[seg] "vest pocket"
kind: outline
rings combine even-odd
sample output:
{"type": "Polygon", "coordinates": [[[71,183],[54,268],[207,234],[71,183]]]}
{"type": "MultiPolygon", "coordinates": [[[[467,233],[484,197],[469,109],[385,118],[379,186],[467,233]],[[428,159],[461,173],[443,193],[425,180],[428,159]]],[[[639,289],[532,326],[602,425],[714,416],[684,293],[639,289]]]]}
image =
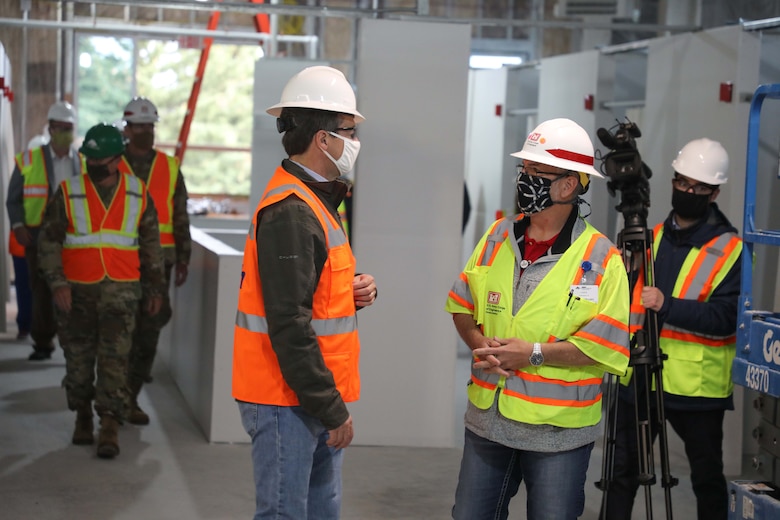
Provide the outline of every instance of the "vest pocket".
{"type": "Polygon", "coordinates": [[[561,340],[565,340],[571,336],[580,329],[598,313],[598,304],[579,298],[570,298],[559,305],[551,316],[547,326],[546,331],[549,335],[561,340]]]}
{"type": "Polygon", "coordinates": [[[349,353],[328,354],[323,352],[323,358],[327,367],[332,373],[336,386],[344,401],[348,402],[357,400],[359,391],[358,381],[356,373],[356,367],[353,367],[353,358],[349,353]]]}

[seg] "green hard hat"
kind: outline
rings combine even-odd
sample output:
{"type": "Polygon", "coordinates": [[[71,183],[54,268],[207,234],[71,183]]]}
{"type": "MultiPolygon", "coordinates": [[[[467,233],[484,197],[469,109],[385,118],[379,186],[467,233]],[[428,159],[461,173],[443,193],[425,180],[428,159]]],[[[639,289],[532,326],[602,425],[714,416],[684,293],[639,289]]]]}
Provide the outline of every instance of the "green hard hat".
{"type": "Polygon", "coordinates": [[[86,134],[83,142],[79,150],[85,157],[97,159],[115,156],[121,154],[125,148],[123,136],[119,130],[115,126],[105,123],[99,123],[88,130],[86,134]]]}

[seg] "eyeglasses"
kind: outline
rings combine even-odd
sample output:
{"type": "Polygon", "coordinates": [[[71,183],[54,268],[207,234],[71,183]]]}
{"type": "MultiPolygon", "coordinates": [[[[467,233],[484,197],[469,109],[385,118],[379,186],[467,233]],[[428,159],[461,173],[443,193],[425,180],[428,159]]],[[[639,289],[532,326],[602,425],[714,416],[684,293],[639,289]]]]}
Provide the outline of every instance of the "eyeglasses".
{"type": "Polygon", "coordinates": [[[700,195],[711,195],[718,187],[700,183],[694,184],[691,183],[683,177],[676,177],[672,179],[673,185],[679,190],[684,192],[691,191],[695,194],[700,195]]]}
{"type": "Polygon", "coordinates": [[[352,126],[354,127],[343,127],[334,129],[333,132],[341,133],[342,132],[348,133],[347,137],[354,139],[356,138],[356,127],[352,126]]]}
{"type": "Polygon", "coordinates": [[[561,177],[569,174],[566,173],[553,172],[543,171],[538,169],[534,166],[528,166],[528,167],[523,164],[518,164],[516,167],[516,171],[518,176],[524,174],[533,176],[548,175],[552,175],[557,177],[561,177]]]}

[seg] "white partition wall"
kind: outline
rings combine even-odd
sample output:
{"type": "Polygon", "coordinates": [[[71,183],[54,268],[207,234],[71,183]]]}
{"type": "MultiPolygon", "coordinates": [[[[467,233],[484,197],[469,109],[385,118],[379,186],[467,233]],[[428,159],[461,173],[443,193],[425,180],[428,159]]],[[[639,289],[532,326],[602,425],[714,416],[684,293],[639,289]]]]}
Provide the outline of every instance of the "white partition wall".
{"type": "Polygon", "coordinates": [[[450,286],[461,270],[461,228],[470,26],[451,25],[360,19],[356,85],[359,110],[368,118],[358,129],[362,145],[356,173],[354,244],[359,270],[375,275],[380,293],[375,307],[358,312],[362,349],[361,360],[362,400],[349,406],[355,420],[355,442],[364,445],[455,446],[462,433],[462,423],[456,433],[455,398],[456,335],[451,318],[443,309],[450,286]]]}
{"type": "Polygon", "coordinates": [[[502,182],[505,176],[504,165],[504,157],[514,150],[506,150],[501,136],[504,135],[507,106],[507,77],[508,69],[469,70],[469,92],[467,114],[466,140],[468,144],[465,151],[466,171],[465,177],[469,192],[471,205],[471,215],[463,234],[462,259],[464,263],[487,228],[495,219],[497,210],[512,209],[502,206],[502,193],[506,187],[502,182]]]}
{"type": "MultiPolygon", "coordinates": [[[[186,283],[172,291],[173,316],[164,333],[167,340],[161,340],[159,357],[167,366],[172,377],[209,442],[248,442],[248,437],[243,429],[239,412],[231,393],[233,334],[243,253],[223,243],[220,234],[224,231],[214,230],[212,236],[197,228],[191,227],[193,245],[188,278],[186,283]]],[[[230,229],[223,232],[230,235],[230,229]]]]}
{"type": "MultiPolygon", "coordinates": [[[[11,102],[9,98],[0,89],[0,183],[0,195],[5,202],[6,198],[7,187],[14,165],[14,156],[19,150],[15,150],[11,102]]],[[[4,303],[9,300],[9,278],[11,274],[9,255],[7,249],[9,228],[5,211],[1,211],[0,216],[0,228],[5,238],[0,245],[0,297],[4,303]]],[[[10,61],[1,42],[0,43],[0,79],[8,89],[13,87],[10,61]]],[[[0,330],[7,331],[6,313],[0,313],[0,330]]]]}
{"type": "Polygon", "coordinates": [[[276,119],[265,112],[267,108],[279,102],[283,88],[291,77],[306,67],[317,65],[328,65],[323,62],[293,60],[279,60],[260,58],[255,65],[252,115],[253,119],[252,154],[252,168],[249,207],[249,211],[253,214],[265,187],[275,170],[287,156],[281,143],[282,135],[276,130],[276,119]]]}
{"type": "MultiPolygon", "coordinates": [[[[572,119],[586,130],[597,148],[599,144],[596,134],[596,128],[611,126],[614,119],[609,111],[601,107],[601,101],[612,99],[611,80],[614,75],[604,71],[612,65],[596,49],[575,54],[556,56],[542,60],[540,71],[538,122],[560,117],[572,119]],[[585,98],[593,95],[593,109],[586,108],[585,98]]],[[[616,203],[608,196],[605,180],[594,179],[589,191],[584,198],[591,203],[591,214],[587,219],[598,229],[607,232],[610,215],[614,214],[612,207],[616,203]]],[[[594,167],[599,168],[598,160],[594,167]]],[[[581,210],[587,212],[587,206],[581,210]]]]}
{"type": "Polygon", "coordinates": [[[717,202],[736,227],[741,230],[744,198],[744,170],[749,102],[740,98],[745,94],[750,95],[758,85],[758,74],[760,59],[760,43],[758,34],[743,31],[740,26],[731,26],[696,33],[684,34],[668,38],[651,40],[649,46],[645,113],[642,143],[643,157],[655,173],[650,183],[654,203],[651,208],[649,222],[661,222],[670,210],[671,196],[671,162],[681,147],[690,140],[701,137],[707,137],[721,142],[728,152],[732,166],[728,184],[722,189],[717,202]],[[733,99],[728,102],[719,101],[720,84],[727,81],[733,84],[733,99]]]}

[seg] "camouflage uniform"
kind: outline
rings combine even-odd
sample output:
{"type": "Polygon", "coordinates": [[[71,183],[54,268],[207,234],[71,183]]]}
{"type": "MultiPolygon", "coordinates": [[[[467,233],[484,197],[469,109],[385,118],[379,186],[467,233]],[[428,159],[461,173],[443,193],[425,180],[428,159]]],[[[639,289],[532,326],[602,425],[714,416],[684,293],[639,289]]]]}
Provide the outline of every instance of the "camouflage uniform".
{"type": "MultiPolygon", "coordinates": [[[[128,378],[128,383],[131,390],[137,392],[150,375],[161,330],[169,321],[172,315],[169,291],[172,271],[175,264],[189,264],[191,252],[191,242],[189,217],[187,211],[188,194],[181,170],[179,170],[173,197],[173,230],[175,247],[162,247],[165,266],[164,288],[161,290],[163,298],[162,307],[157,315],[150,317],[142,307],[140,308],[133,339],[128,378]]],[[[141,157],[125,153],[124,157],[135,175],[147,183],[152,165],[156,155],[156,150],[152,150],[147,154],[141,157]]]]}
{"type": "MultiPolygon", "coordinates": [[[[138,306],[141,300],[159,295],[163,282],[163,262],[159,239],[157,213],[147,194],[147,205],[139,225],[139,252],[141,267],[141,282],[117,282],[106,278],[96,284],[70,283],[63,273],[61,252],[68,225],[64,193],[60,187],[46,209],[39,237],[39,265],[53,292],[59,287],[71,285],[72,307],[68,314],[57,309],[58,329],[66,360],[66,375],[62,383],[66,389],[69,410],[80,410],[95,400],[95,411],[102,416],[107,414],[121,420],[125,417],[127,404],[126,386],[128,359],[138,306]],[[95,368],[98,376],[95,382],[95,368]]],[[[100,197],[107,208],[110,204],[118,185],[107,187],[95,185],[100,197]]]]}

